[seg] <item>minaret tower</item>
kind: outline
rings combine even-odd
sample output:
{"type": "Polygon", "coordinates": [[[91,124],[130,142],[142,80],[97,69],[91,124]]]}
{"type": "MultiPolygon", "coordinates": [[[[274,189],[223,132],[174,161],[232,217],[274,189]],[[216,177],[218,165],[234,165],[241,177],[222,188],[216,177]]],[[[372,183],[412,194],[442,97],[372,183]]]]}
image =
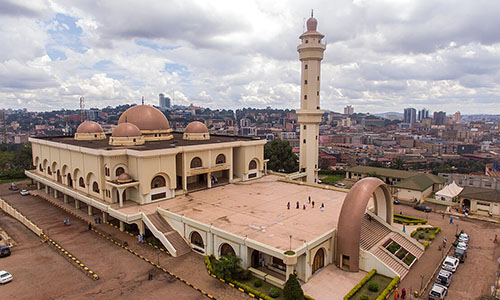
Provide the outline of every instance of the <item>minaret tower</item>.
{"type": "Polygon", "coordinates": [[[323,112],[320,108],[320,68],[326,46],[321,41],[324,35],[316,31],[317,27],[317,21],[311,12],[311,17],[307,21],[307,31],[300,36],[301,42],[297,49],[299,53],[299,58],[301,62],[301,91],[300,108],[297,112],[300,129],[300,147],[299,172],[306,172],[306,182],[311,183],[316,183],[318,178],[318,169],[319,127],[323,112]]]}

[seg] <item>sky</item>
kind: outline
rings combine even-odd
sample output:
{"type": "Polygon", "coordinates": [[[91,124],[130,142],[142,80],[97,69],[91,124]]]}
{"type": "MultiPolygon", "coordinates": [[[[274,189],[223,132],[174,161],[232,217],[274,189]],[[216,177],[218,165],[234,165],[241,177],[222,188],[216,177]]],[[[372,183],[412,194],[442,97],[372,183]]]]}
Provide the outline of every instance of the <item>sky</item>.
{"type": "Polygon", "coordinates": [[[344,106],[353,105],[356,112],[380,113],[390,111],[402,112],[405,107],[426,108],[432,111],[444,110],[449,114],[459,111],[463,114],[500,114],[500,1],[494,0],[350,0],[301,1],[289,0],[221,0],[201,1],[186,0],[142,1],[42,0],[18,1],[0,0],[0,108],[27,108],[31,111],[46,111],[63,108],[74,109],[79,108],[79,98],[84,95],[86,108],[140,103],[143,95],[146,103],[158,105],[158,94],[163,93],[172,98],[174,104],[230,109],[249,107],[298,108],[300,96],[300,64],[296,48],[305,23],[313,8],[319,31],[325,35],[326,48],[321,73],[321,108],[341,112],[344,106]]]}

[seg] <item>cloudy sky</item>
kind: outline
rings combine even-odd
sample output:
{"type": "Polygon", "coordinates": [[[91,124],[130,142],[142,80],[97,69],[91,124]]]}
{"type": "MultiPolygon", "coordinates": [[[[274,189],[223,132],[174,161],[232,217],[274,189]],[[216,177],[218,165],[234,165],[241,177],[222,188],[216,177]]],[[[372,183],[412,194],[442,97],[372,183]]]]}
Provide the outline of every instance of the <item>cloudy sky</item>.
{"type": "Polygon", "coordinates": [[[464,113],[500,113],[500,1],[494,0],[385,0],[330,0],[326,1],[260,0],[195,1],[189,0],[142,1],[42,0],[19,1],[0,0],[0,108],[27,108],[31,110],[73,109],[79,107],[78,98],[84,95],[87,107],[101,107],[129,103],[139,103],[143,95],[147,104],[157,104],[159,92],[172,96],[174,104],[186,105],[192,103],[213,108],[261,107],[298,108],[300,93],[300,67],[296,50],[305,22],[312,8],[319,23],[318,30],[326,36],[327,48],[322,66],[321,108],[340,111],[348,104],[354,105],[356,111],[376,113],[390,111],[402,111],[404,107],[428,108],[432,111],[445,110],[450,114],[458,110],[464,113]]]}

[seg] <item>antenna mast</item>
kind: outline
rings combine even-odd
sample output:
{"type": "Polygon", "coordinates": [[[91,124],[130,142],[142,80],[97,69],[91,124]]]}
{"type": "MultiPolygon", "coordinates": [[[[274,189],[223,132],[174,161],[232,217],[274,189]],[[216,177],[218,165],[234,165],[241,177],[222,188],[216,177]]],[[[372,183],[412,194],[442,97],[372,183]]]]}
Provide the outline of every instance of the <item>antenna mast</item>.
{"type": "Polygon", "coordinates": [[[80,97],[80,114],[81,122],[84,122],[85,120],[85,116],[84,101],[84,97],[80,97]]]}

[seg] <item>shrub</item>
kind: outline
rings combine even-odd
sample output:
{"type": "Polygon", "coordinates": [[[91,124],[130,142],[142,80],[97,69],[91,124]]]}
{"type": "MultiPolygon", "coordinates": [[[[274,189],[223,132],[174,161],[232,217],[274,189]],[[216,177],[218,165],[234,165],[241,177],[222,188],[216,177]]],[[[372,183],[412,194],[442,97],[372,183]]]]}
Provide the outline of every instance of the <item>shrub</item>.
{"type": "Polygon", "coordinates": [[[268,294],[273,298],[276,298],[280,296],[280,290],[277,288],[273,288],[275,287],[271,288],[268,294]]]}
{"type": "Polygon", "coordinates": [[[283,290],[283,293],[286,300],[303,300],[304,298],[304,294],[302,289],[295,275],[291,273],[287,281],[283,290]]]}
{"type": "Polygon", "coordinates": [[[420,239],[424,239],[425,237],[424,233],[420,233],[418,237],[420,239]]]}
{"type": "Polygon", "coordinates": [[[373,282],[371,282],[370,284],[369,282],[368,289],[369,291],[373,292],[377,292],[379,289],[379,285],[377,283],[373,282]]]}
{"type": "Polygon", "coordinates": [[[258,279],[255,279],[253,283],[254,286],[257,287],[257,288],[262,286],[263,285],[262,280],[258,279]]]}
{"type": "Polygon", "coordinates": [[[429,241],[430,239],[431,241],[435,239],[435,235],[430,235],[429,237],[429,241]]]}
{"type": "Polygon", "coordinates": [[[417,234],[417,230],[415,230],[411,232],[411,237],[413,237],[417,234]]]}
{"type": "Polygon", "coordinates": [[[376,273],[376,269],[372,269],[356,286],[344,296],[343,300],[347,300],[353,297],[353,295],[357,293],[365,283],[369,281],[376,273]]]}
{"type": "Polygon", "coordinates": [[[425,249],[429,246],[429,242],[427,241],[423,243],[423,245],[425,249]]]}
{"type": "Polygon", "coordinates": [[[243,280],[244,281],[250,280],[252,278],[251,273],[251,272],[247,270],[243,270],[243,271],[239,273],[239,279],[243,280]]]}
{"type": "Polygon", "coordinates": [[[436,227],[435,234],[436,236],[441,230],[441,228],[440,227],[436,227]]]}
{"type": "Polygon", "coordinates": [[[289,255],[294,255],[295,253],[295,252],[291,250],[287,250],[284,254],[289,255]]]}
{"type": "Polygon", "coordinates": [[[217,262],[214,267],[214,273],[217,277],[222,278],[226,280],[230,280],[233,278],[237,278],[242,271],[241,264],[241,259],[235,256],[230,254],[231,255],[226,255],[221,257],[217,262]]]}
{"type": "Polygon", "coordinates": [[[369,300],[369,297],[365,295],[361,295],[359,299],[362,300],[369,300]]]}

